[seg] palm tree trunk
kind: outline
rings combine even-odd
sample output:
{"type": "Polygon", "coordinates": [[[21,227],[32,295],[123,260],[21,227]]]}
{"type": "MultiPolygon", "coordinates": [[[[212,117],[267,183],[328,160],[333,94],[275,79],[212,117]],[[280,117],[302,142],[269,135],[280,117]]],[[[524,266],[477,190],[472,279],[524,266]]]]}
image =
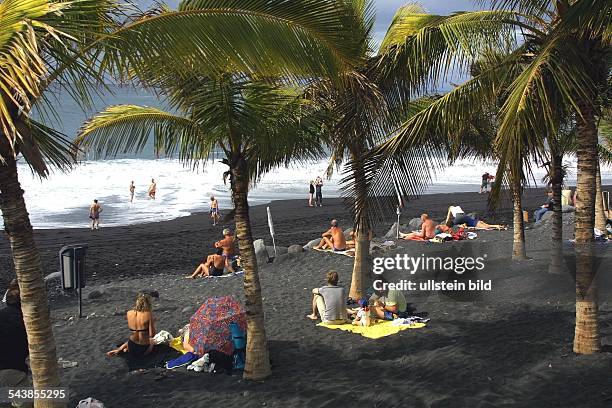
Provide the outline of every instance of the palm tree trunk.
{"type": "Polygon", "coordinates": [[[551,183],[553,194],[553,207],[552,226],[551,249],[551,256],[549,268],[549,273],[560,273],[562,269],[562,244],[563,240],[562,221],[562,211],[561,198],[563,177],[562,172],[562,156],[557,154],[553,153],[550,167],[551,179],[551,183]]]}
{"type": "Polygon", "coordinates": [[[578,142],[577,161],[577,197],[575,218],[576,258],[576,320],[573,350],[579,354],[590,354],[600,351],[600,344],[598,326],[598,318],[597,291],[593,266],[594,215],[596,190],[592,187],[596,184],[598,156],[597,146],[598,142],[594,115],[592,105],[586,101],[579,105],[577,144],[578,142]]]}
{"type": "MultiPolygon", "coordinates": [[[[22,312],[28,339],[30,362],[34,387],[41,388],[58,387],[60,382],[57,364],[56,351],[40,256],[34,240],[32,227],[29,218],[18,177],[16,161],[6,146],[2,146],[1,155],[6,162],[0,166],[0,207],[4,222],[4,228],[10,243],[16,274],[20,289],[22,312]]],[[[48,407],[57,405],[45,400],[37,400],[35,407],[48,407]]]]}
{"type": "MultiPolygon", "coordinates": [[[[368,224],[365,216],[361,216],[360,219],[356,220],[355,227],[356,232],[355,237],[355,258],[353,268],[349,295],[352,299],[357,300],[363,297],[363,289],[365,280],[370,269],[369,255],[370,253],[370,237],[368,224]]],[[[362,166],[355,166],[355,181],[358,189],[356,189],[358,197],[356,197],[354,203],[358,202],[362,203],[362,215],[367,213],[368,200],[365,175],[362,166]]],[[[359,160],[359,151],[352,154],[352,160],[359,160]]]]}
{"type": "Polygon", "coordinates": [[[235,214],[236,234],[240,252],[241,264],[244,270],[244,288],[246,301],[247,319],[247,335],[246,362],[243,374],[244,379],[260,381],[271,375],[271,371],[266,333],[262,296],[257,263],[254,248],[249,215],[248,196],[249,182],[246,161],[239,156],[233,160],[231,169],[232,177],[231,185],[233,202],[235,207],[235,214]]]}
{"type": "Polygon", "coordinates": [[[521,260],[526,259],[524,224],[522,208],[522,188],[520,178],[514,175],[511,175],[511,185],[513,205],[513,247],[512,260],[521,260]]]}
{"type": "Polygon", "coordinates": [[[595,212],[595,227],[601,231],[606,231],[606,216],[604,208],[604,203],[603,199],[602,186],[599,159],[597,164],[596,187],[595,212]]]}

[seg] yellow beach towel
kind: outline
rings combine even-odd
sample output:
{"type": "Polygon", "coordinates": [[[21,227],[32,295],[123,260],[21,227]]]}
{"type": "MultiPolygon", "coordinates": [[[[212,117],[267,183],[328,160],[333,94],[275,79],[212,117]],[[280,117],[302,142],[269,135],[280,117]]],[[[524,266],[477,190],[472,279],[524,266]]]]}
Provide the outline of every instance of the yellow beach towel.
{"type": "Polygon", "coordinates": [[[186,353],[186,351],[183,347],[182,337],[177,337],[173,339],[169,344],[170,347],[184,354],[186,353]]]}
{"type": "Polygon", "coordinates": [[[319,326],[331,329],[337,329],[354,333],[358,333],[367,338],[376,339],[391,335],[396,334],[403,330],[421,328],[427,325],[424,323],[413,323],[409,325],[393,325],[393,321],[386,321],[378,320],[370,326],[358,326],[348,323],[337,325],[339,324],[332,324],[320,323],[316,326],[319,326]]]}

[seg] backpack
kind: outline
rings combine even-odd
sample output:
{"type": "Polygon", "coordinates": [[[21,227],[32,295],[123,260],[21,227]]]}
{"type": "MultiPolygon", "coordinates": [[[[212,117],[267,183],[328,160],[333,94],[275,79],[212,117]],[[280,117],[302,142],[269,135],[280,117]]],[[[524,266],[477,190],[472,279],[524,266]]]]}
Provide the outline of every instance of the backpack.
{"type": "Polygon", "coordinates": [[[243,370],[245,365],[246,359],[246,333],[240,328],[238,324],[234,323],[230,323],[229,327],[231,332],[232,340],[234,346],[233,359],[233,368],[237,370],[243,370]]]}

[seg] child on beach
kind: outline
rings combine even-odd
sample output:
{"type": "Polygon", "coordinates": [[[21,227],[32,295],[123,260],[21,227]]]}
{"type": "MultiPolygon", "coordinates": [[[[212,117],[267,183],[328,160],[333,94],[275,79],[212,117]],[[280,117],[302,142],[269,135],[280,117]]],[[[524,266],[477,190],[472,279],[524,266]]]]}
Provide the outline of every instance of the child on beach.
{"type": "Polygon", "coordinates": [[[352,324],[358,326],[366,326],[366,327],[371,325],[370,312],[367,298],[361,298],[358,303],[360,307],[356,313],[352,324]]]}

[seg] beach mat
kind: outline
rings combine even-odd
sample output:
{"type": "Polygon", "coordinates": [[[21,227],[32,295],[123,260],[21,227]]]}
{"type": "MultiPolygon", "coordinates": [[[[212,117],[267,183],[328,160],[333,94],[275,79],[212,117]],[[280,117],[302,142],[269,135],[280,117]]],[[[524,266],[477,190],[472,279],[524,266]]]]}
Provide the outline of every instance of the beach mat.
{"type": "Polygon", "coordinates": [[[335,254],[342,255],[350,257],[354,257],[355,251],[352,249],[344,251],[335,251],[331,249],[319,249],[311,248],[314,250],[320,252],[332,253],[335,254]]]}
{"type": "Polygon", "coordinates": [[[378,320],[370,326],[355,326],[350,323],[340,324],[342,325],[321,323],[316,325],[330,329],[336,329],[360,334],[365,337],[372,339],[377,339],[396,334],[403,330],[422,328],[426,326],[426,323],[414,323],[407,325],[394,325],[392,321],[386,321],[378,320]]]}
{"type": "Polygon", "coordinates": [[[119,354],[119,357],[125,361],[129,371],[144,370],[155,368],[164,367],[165,363],[182,355],[182,353],[167,345],[161,344],[160,345],[156,345],[150,354],[137,359],[132,358],[126,353],[119,354]]]}

